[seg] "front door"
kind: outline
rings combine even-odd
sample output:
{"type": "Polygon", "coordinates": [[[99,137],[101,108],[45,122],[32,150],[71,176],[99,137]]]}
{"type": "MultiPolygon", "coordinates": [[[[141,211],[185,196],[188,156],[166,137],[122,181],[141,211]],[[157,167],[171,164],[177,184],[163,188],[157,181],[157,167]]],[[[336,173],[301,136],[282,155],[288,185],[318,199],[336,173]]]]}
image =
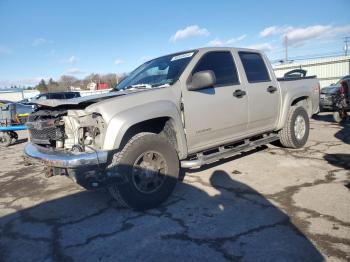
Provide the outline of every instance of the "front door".
{"type": "Polygon", "coordinates": [[[236,66],[231,51],[216,51],[204,53],[192,70],[192,75],[197,72],[207,70],[211,70],[215,73],[216,81],[215,86],[200,90],[194,91],[183,90],[184,110],[186,134],[189,151],[190,153],[196,151],[221,144],[241,135],[246,131],[248,118],[248,112],[247,107],[248,101],[245,86],[241,84],[237,72],[236,66]]]}

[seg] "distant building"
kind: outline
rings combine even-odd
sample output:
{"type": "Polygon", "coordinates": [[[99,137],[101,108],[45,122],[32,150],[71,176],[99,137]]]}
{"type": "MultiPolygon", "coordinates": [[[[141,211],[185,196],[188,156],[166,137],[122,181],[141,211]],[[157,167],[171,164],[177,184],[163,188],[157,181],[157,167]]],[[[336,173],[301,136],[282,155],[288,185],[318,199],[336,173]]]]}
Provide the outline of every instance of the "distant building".
{"type": "Polygon", "coordinates": [[[69,90],[72,91],[81,91],[82,90],[81,87],[77,86],[78,87],[72,86],[70,86],[69,90]]]}
{"type": "Polygon", "coordinates": [[[273,65],[274,70],[277,77],[281,77],[287,72],[294,69],[302,69],[307,70],[307,75],[316,75],[320,81],[321,88],[329,85],[336,82],[341,78],[346,75],[350,75],[350,55],[345,56],[329,57],[308,59],[296,61],[292,61],[291,63],[277,64],[273,65]]]}
{"type": "Polygon", "coordinates": [[[109,89],[109,87],[108,83],[98,83],[97,86],[97,90],[100,90],[109,89]]]}
{"type": "Polygon", "coordinates": [[[92,91],[96,90],[96,88],[97,84],[93,82],[91,82],[87,84],[87,89],[92,91]]]}
{"type": "Polygon", "coordinates": [[[18,101],[29,98],[31,98],[39,94],[40,92],[37,90],[31,90],[15,88],[10,88],[8,89],[0,89],[0,100],[7,100],[15,102],[18,101]]]}

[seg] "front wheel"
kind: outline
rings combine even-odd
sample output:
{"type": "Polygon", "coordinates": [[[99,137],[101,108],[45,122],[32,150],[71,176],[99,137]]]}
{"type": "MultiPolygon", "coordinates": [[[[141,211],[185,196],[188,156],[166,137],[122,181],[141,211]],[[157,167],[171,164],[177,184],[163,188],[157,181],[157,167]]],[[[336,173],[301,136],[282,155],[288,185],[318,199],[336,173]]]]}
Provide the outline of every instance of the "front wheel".
{"type": "Polygon", "coordinates": [[[292,148],[299,148],[303,147],[306,143],[309,135],[309,119],[308,115],[306,111],[303,107],[294,107],[293,105],[290,109],[284,128],[279,132],[280,140],[281,144],[285,147],[292,148]]]}
{"type": "Polygon", "coordinates": [[[123,183],[114,184],[109,186],[109,190],[111,194],[119,203],[122,206],[130,207],[136,210],[144,210],[156,207],[161,203],[167,199],[174,189],[178,179],[179,171],[179,161],[177,153],[175,149],[168,140],[164,136],[151,133],[139,133],[130,139],[121,151],[116,153],[113,158],[111,163],[108,167],[108,172],[123,177],[123,183]]]}

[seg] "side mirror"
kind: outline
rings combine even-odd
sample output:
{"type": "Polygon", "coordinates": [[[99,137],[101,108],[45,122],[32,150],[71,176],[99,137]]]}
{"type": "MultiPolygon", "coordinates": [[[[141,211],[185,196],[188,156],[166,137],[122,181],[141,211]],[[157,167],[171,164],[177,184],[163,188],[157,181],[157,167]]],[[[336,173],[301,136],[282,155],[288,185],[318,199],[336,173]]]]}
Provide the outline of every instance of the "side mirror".
{"type": "Polygon", "coordinates": [[[211,70],[207,70],[205,71],[201,71],[194,74],[193,73],[192,79],[190,85],[186,88],[190,91],[194,91],[210,87],[214,86],[216,81],[215,75],[213,71],[211,70]]]}

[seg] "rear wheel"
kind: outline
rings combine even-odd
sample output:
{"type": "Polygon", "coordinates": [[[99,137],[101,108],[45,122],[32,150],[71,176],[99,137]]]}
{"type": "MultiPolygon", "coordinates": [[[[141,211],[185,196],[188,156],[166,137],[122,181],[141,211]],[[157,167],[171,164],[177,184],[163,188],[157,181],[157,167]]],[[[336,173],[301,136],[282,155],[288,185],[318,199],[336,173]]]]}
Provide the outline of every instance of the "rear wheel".
{"type": "Polygon", "coordinates": [[[11,139],[12,137],[12,142],[14,142],[18,140],[18,135],[15,131],[11,131],[9,132],[11,139]]]}
{"type": "Polygon", "coordinates": [[[280,140],[281,144],[285,147],[292,148],[299,148],[303,147],[306,143],[309,135],[309,119],[308,115],[306,111],[303,107],[294,107],[293,105],[290,109],[284,128],[279,132],[280,140]]]}
{"type": "Polygon", "coordinates": [[[347,114],[345,110],[337,110],[339,111],[335,111],[333,114],[334,121],[337,123],[343,123],[345,122],[347,118],[347,114]]]}
{"type": "Polygon", "coordinates": [[[111,163],[108,168],[108,172],[122,176],[124,183],[114,184],[109,186],[109,190],[111,194],[119,203],[122,206],[130,207],[137,210],[143,210],[155,207],[167,199],[174,189],[178,179],[179,171],[179,160],[175,149],[164,136],[151,133],[140,133],[131,138],[130,140],[121,151],[115,154],[111,163]]]}
{"type": "Polygon", "coordinates": [[[8,147],[11,143],[12,142],[12,138],[8,132],[0,132],[0,146],[4,147],[8,147]]]}

